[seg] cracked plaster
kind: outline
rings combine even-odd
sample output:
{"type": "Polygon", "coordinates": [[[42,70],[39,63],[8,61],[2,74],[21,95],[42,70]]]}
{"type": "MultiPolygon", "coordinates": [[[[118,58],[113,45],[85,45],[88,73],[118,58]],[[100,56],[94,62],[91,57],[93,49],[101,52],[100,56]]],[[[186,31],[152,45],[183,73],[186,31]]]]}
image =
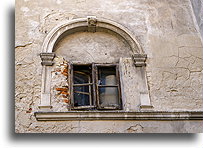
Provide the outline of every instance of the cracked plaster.
{"type": "MultiPolygon", "coordinates": [[[[178,0],[180,1],[169,0],[165,1],[161,0],[140,0],[136,1],[132,0],[128,1],[118,0],[100,0],[92,1],[88,0],[70,1],[61,0],[51,1],[28,1],[18,0],[16,3],[16,53],[15,57],[16,61],[15,109],[15,131],[18,133],[65,133],[100,132],[109,133],[142,132],[198,132],[202,130],[202,122],[196,121],[179,121],[175,122],[169,121],[165,122],[141,121],[83,121],[51,122],[47,123],[41,122],[37,122],[33,114],[37,110],[40,103],[41,81],[41,69],[39,53],[41,53],[41,48],[43,40],[49,31],[60,22],[78,18],[85,17],[91,14],[113,20],[127,27],[136,37],[148,56],[146,69],[151,101],[156,111],[163,111],[186,110],[193,111],[202,110],[203,99],[202,92],[202,43],[199,34],[196,23],[193,18],[191,3],[187,0],[178,0]]],[[[103,42],[109,37],[114,44],[110,48],[127,49],[128,47],[122,40],[115,36],[101,34],[100,41],[103,42]]],[[[83,36],[78,38],[79,34],[76,34],[69,37],[66,41],[71,43],[79,51],[75,45],[79,43],[85,42],[88,51],[88,46],[92,47],[92,42],[99,41],[89,35],[91,42],[87,42],[83,36]]],[[[60,104],[56,111],[67,110],[67,103],[59,96],[58,101],[60,104]]],[[[71,47],[62,41],[58,48],[67,47],[71,47]]],[[[98,45],[94,47],[108,49],[109,43],[104,47],[98,45]]],[[[65,82],[66,78],[62,75],[59,79],[65,82]]],[[[100,61],[100,59],[92,52],[92,56],[100,61]]],[[[133,96],[133,91],[129,91],[129,96],[133,96]]],[[[130,106],[137,108],[130,103],[126,106],[130,106]]],[[[56,106],[57,102],[51,102],[56,106]]],[[[57,92],[52,90],[54,95],[57,92]]],[[[138,105],[139,101],[134,100],[138,105]]],[[[115,60],[110,58],[106,60],[115,60]]],[[[90,61],[90,58],[85,59],[90,61]]],[[[54,71],[52,76],[54,77],[54,71]]]]}

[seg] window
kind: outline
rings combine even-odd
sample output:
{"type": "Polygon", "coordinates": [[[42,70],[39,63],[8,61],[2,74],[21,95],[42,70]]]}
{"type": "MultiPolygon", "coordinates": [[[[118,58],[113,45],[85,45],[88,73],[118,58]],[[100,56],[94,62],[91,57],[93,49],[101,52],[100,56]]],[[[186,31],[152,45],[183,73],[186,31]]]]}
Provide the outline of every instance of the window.
{"type": "Polygon", "coordinates": [[[121,109],[121,102],[120,85],[119,78],[118,65],[116,64],[83,64],[85,65],[79,64],[73,64],[72,67],[72,71],[71,78],[72,76],[71,99],[73,109],[104,109],[108,110],[115,109],[121,109]]]}
{"type": "Polygon", "coordinates": [[[93,108],[95,103],[93,103],[93,88],[92,69],[92,65],[74,65],[73,68],[73,83],[72,92],[73,97],[72,101],[74,102],[74,107],[77,108],[93,108]]]}

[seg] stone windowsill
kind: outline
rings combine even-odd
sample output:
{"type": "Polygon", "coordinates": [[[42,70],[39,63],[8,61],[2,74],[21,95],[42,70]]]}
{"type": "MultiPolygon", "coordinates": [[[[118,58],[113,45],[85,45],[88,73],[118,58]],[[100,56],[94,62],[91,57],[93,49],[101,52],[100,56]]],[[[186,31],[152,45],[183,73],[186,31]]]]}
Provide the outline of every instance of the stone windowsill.
{"type": "Polygon", "coordinates": [[[201,111],[190,111],[172,112],[166,112],[168,111],[162,112],[164,111],[154,112],[150,111],[146,112],[133,112],[115,111],[70,111],[66,112],[35,112],[35,116],[38,121],[52,121],[75,120],[203,120],[203,112],[201,111]]]}

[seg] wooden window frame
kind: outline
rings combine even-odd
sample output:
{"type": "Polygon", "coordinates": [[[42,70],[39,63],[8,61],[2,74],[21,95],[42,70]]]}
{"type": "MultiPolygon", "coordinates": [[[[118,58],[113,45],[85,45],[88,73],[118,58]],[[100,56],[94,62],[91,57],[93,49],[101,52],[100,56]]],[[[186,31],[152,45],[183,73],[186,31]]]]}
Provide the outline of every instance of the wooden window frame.
{"type": "MultiPolygon", "coordinates": [[[[105,64],[86,63],[85,64],[79,63],[71,63],[70,66],[70,87],[71,109],[74,110],[82,110],[86,109],[109,110],[121,110],[122,108],[121,90],[120,85],[119,65],[120,64],[114,63],[116,64],[109,64],[103,63],[105,64]],[[99,89],[98,80],[98,67],[115,67],[116,73],[116,79],[117,85],[112,85],[114,86],[108,85],[110,86],[104,85],[106,87],[117,87],[118,89],[118,107],[101,107],[100,103],[99,92],[98,87],[99,89]],[[92,86],[91,96],[92,104],[85,106],[74,106],[74,96],[73,87],[78,85],[82,86],[87,84],[78,84],[74,84],[73,77],[74,70],[73,69],[74,66],[78,66],[76,65],[81,66],[91,66],[92,68],[92,83],[91,83],[88,84],[89,86],[91,84],[92,86]]],[[[101,87],[103,87],[102,84],[101,87]]]]}
{"type": "Polygon", "coordinates": [[[95,105],[94,98],[93,100],[95,93],[94,95],[95,90],[94,92],[94,86],[93,71],[93,65],[89,63],[85,64],[77,63],[71,63],[70,66],[70,85],[71,83],[70,88],[71,95],[70,93],[71,103],[71,109],[75,110],[86,109],[92,109],[96,107],[95,105]],[[73,90],[74,86],[86,86],[84,85],[92,86],[92,88],[90,92],[90,96],[89,100],[90,98],[89,102],[90,100],[90,105],[82,106],[74,106],[74,94],[73,90]],[[74,77],[73,72],[74,74],[73,66],[87,66],[92,67],[92,78],[91,76],[92,81],[91,83],[79,84],[74,84],[74,79],[73,75],[74,77]]]}
{"type": "Polygon", "coordinates": [[[119,65],[117,64],[95,64],[95,66],[96,78],[95,76],[96,81],[95,86],[96,84],[96,92],[97,108],[100,110],[115,110],[119,109],[118,110],[122,109],[121,106],[122,106],[121,95],[120,81],[119,72],[119,65]],[[118,106],[116,107],[101,107],[99,95],[99,87],[117,87],[118,91],[118,106]],[[98,75],[98,70],[99,72],[98,68],[101,67],[115,67],[116,73],[116,83],[117,81],[116,85],[99,85],[98,78],[99,80],[98,75]]]}

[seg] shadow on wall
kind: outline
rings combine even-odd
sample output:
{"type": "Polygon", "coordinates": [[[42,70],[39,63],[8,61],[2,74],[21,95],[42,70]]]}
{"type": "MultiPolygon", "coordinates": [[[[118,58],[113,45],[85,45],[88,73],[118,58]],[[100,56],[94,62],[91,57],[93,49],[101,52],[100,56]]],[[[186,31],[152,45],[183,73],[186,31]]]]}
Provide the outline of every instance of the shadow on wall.
{"type": "Polygon", "coordinates": [[[7,69],[7,73],[9,74],[8,80],[9,84],[9,90],[7,95],[9,96],[7,104],[9,105],[7,110],[6,112],[9,119],[8,123],[9,129],[8,134],[9,132],[9,140],[14,141],[23,141],[32,142],[32,144],[35,140],[40,141],[47,142],[51,140],[64,141],[73,141],[78,142],[79,139],[81,143],[83,141],[92,140],[96,141],[102,139],[108,141],[116,141],[125,139],[125,141],[146,141],[150,142],[154,141],[154,140],[158,142],[163,141],[169,141],[169,140],[181,142],[195,141],[197,139],[197,135],[195,134],[28,134],[30,133],[24,134],[16,134],[15,131],[15,77],[15,64],[14,66],[15,60],[15,8],[11,8],[8,10],[8,14],[9,22],[8,21],[9,26],[7,32],[9,33],[8,40],[9,41],[7,46],[9,50],[7,50],[8,52],[8,60],[9,65],[7,69]]]}
{"type": "Polygon", "coordinates": [[[192,5],[195,17],[196,17],[196,19],[198,26],[199,26],[202,39],[203,39],[203,17],[202,13],[203,9],[203,0],[191,0],[192,5]]]}

